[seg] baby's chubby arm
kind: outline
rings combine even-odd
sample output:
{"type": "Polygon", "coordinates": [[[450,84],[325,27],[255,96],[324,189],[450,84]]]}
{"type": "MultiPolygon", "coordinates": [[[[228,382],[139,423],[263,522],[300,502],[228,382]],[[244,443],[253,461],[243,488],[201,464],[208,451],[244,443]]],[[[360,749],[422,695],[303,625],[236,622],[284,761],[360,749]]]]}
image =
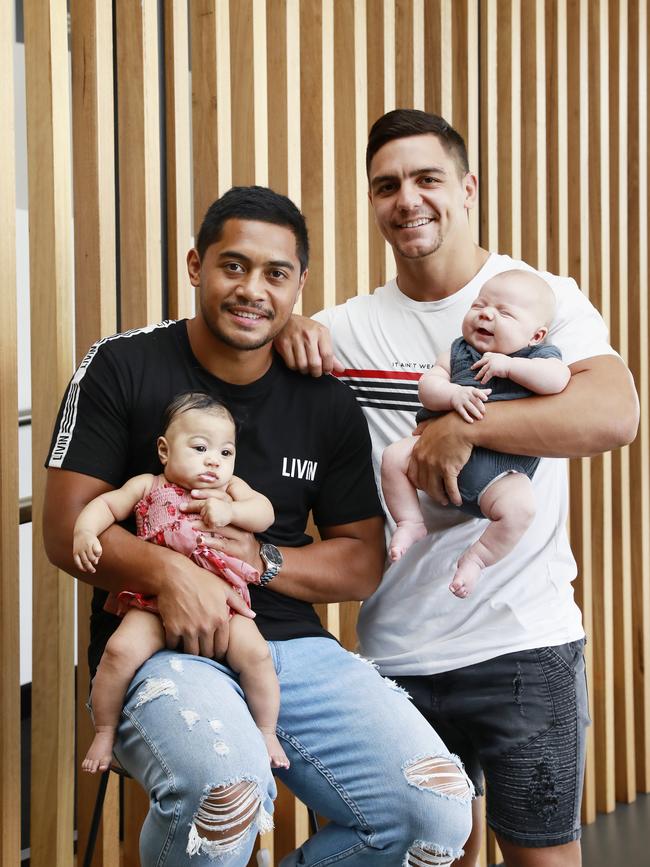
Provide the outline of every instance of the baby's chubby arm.
{"type": "Polygon", "coordinates": [[[484,404],[488,399],[491,390],[470,386],[462,386],[450,382],[450,352],[439,355],[436,365],[432,369],[422,376],[419,382],[418,392],[420,400],[424,407],[431,410],[444,411],[454,409],[467,423],[472,423],[476,419],[481,419],[485,412],[484,404]]]}
{"type": "Polygon", "coordinates": [[[563,391],[572,376],[569,367],[557,358],[515,358],[499,353],[486,352],[479,361],[472,365],[472,369],[478,370],[475,379],[482,383],[486,383],[494,376],[510,379],[528,389],[532,392],[540,395],[557,394],[563,391]]]}
{"type": "MultiPolygon", "coordinates": [[[[233,476],[225,491],[192,491],[193,498],[200,498],[203,493],[207,498],[202,502],[198,499],[197,503],[200,520],[195,526],[199,529],[214,530],[231,524],[248,532],[257,533],[265,531],[274,521],[274,510],[268,498],[260,493],[255,491],[243,480],[233,476]]],[[[188,505],[184,510],[191,511],[193,505],[188,505]]]]}
{"type": "Polygon", "coordinates": [[[80,570],[93,573],[102,553],[102,547],[97,537],[114,523],[126,519],[140,499],[150,491],[154,477],[150,474],[142,474],[127,481],[121,488],[105,492],[89,502],[82,510],[76,520],[73,533],[73,557],[75,564],[80,570]]]}

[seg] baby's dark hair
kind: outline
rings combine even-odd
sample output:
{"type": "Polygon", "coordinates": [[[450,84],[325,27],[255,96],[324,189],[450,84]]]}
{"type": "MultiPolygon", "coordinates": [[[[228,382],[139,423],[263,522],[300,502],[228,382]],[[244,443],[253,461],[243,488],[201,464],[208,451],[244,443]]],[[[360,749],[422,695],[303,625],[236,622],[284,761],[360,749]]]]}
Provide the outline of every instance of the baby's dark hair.
{"type": "Polygon", "coordinates": [[[231,421],[237,434],[237,424],[230,411],[223,402],[204,392],[187,392],[176,396],[165,409],[162,421],[162,435],[165,435],[172,422],[181,414],[191,410],[200,410],[213,412],[231,421]]]}

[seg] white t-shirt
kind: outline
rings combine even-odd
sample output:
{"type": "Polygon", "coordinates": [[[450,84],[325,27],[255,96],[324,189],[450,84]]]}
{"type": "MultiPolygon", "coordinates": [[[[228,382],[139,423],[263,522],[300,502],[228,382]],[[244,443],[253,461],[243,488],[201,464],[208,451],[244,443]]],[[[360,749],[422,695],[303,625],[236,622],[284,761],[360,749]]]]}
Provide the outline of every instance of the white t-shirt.
{"type": "MultiPolygon", "coordinates": [[[[483,531],[485,520],[471,518],[452,507],[439,507],[425,494],[419,494],[429,534],[386,570],[379,589],[361,607],[358,625],[361,653],[375,660],[383,673],[390,675],[419,675],[439,673],[519,650],[566,643],[584,636],[580,611],[574,601],[572,583],[577,571],[566,533],[568,502],[567,461],[543,457],[533,480],[538,509],[533,523],[511,553],[483,573],[472,595],[462,600],[448,590],[458,557],[483,531]]],[[[336,353],[347,369],[341,378],[354,389],[367,417],[373,443],[373,461],[378,483],[381,454],[388,444],[412,433],[417,408],[417,380],[461,332],[462,319],[484,283],[497,273],[514,268],[534,269],[507,256],[492,254],[474,278],[456,293],[439,301],[415,302],[400,292],[394,279],[368,296],[355,297],[341,305],[317,314],[315,318],[330,329],[336,353]]],[[[588,357],[613,353],[603,319],[571,279],[539,272],[554,290],[558,307],[547,339],[561,350],[564,362],[570,364],[588,357]]]]}

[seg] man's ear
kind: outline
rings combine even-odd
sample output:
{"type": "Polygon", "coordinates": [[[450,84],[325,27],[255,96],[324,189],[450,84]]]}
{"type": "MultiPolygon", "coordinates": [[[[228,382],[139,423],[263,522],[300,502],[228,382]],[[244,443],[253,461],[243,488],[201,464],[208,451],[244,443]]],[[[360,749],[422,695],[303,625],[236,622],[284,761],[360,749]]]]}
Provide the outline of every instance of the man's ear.
{"type": "Polygon", "coordinates": [[[309,273],[308,269],[305,269],[300,277],[299,284],[295,299],[294,304],[297,302],[300,297],[302,292],[309,273]]]}
{"type": "Polygon", "coordinates": [[[200,284],[201,261],[198,252],[195,248],[189,250],[186,258],[187,268],[190,281],[192,286],[198,287],[200,284]]]}
{"type": "Polygon", "coordinates": [[[474,208],[476,204],[478,195],[478,179],[476,175],[468,171],[463,178],[462,183],[464,194],[464,205],[467,210],[470,210],[474,208]]]}
{"type": "Polygon", "coordinates": [[[541,344],[545,339],[548,333],[548,327],[542,327],[537,329],[530,341],[529,340],[528,346],[535,346],[541,344]]]}
{"type": "Polygon", "coordinates": [[[157,447],[159,460],[163,467],[165,467],[168,461],[168,454],[169,450],[167,441],[164,436],[160,436],[157,441],[157,447]]]}

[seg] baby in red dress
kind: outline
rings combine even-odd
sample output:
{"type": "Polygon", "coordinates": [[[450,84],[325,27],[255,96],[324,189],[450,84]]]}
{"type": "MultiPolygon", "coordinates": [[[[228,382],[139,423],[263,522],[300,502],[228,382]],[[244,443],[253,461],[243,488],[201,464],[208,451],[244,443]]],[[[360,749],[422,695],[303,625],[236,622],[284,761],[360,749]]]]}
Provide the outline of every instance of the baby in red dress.
{"type": "MultiPolygon", "coordinates": [[[[260,582],[259,572],[250,565],[206,545],[197,524],[197,514],[181,511],[181,505],[191,501],[191,489],[207,489],[220,493],[205,500],[198,517],[209,532],[231,524],[253,533],[263,532],[273,523],[274,513],[270,501],[233,474],[235,459],[235,422],[224,405],[204,394],[190,393],[175,399],[166,412],[167,423],[157,445],[164,475],[143,474],[130,479],[120,488],[103,494],[91,501],[80,513],[74,527],[73,550],[75,564],[83,571],[94,572],[103,551],[98,536],[116,521],[122,521],[135,511],[138,537],[181,553],[231,583],[250,607],[248,584],[260,582]]],[[[108,642],[93,681],[91,700],[96,735],[81,766],[90,773],[109,768],[117,727],[127,689],[137,669],[152,655],[165,647],[165,635],[154,598],[126,591],[109,598],[104,608],[123,617],[121,623],[108,642]]],[[[250,711],[265,741],[273,767],[289,767],[289,761],[275,734],[281,693],[267,644],[252,619],[231,611],[229,643],[225,662],[238,674],[250,711]]]]}

